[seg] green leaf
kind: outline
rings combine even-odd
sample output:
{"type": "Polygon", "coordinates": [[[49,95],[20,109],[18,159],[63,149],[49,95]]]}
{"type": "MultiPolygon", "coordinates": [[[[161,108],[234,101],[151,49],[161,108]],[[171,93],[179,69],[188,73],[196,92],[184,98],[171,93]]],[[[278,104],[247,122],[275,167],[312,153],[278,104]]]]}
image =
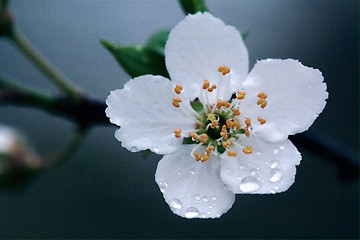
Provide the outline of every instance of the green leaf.
{"type": "Polygon", "coordinates": [[[168,39],[169,34],[171,30],[169,29],[162,29],[152,34],[148,39],[145,45],[148,47],[153,48],[157,50],[161,53],[163,54],[164,52],[165,45],[168,39]]]}
{"type": "Polygon", "coordinates": [[[103,39],[99,40],[105,48],[110,52],[120,65],[131,77],[135,77],[147,74],[157,75],[161,75],[169,79],[169,75],[166,69],[165,65],[165,61],[164,54],[159,52],[159,50],[155,47],[144,45],[127,45],[115,44],[103,39]]]}
{"type": "Polygon", "coordinates": [[[185,14],[195,14],[195,13],[200,11],[201,12],[207,12],[209,11],[206,5],[204,0],[179,0],[179,4],[180,4],[185,14]]]}

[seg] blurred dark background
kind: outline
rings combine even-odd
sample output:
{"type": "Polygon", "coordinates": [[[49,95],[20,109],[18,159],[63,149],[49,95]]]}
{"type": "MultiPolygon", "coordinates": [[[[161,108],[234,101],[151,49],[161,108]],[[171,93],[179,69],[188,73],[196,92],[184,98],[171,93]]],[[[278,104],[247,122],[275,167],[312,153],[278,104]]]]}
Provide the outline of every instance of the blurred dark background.
{"type": "MultiPolygon", "coordinates": [[[[285,193],[274,195],[237,195],[233,207],[219,219],[209,220],[187,220],[174,215],[166,204],[154,178],[157,163],[162,157],[154,154],[144,159],[141,153],[129,153],[114,137],[115,125],[93,128],[77,152],[67,163],[40,176],[26,188],[20,191],[10,191],[0,190],[0,238],[313,238],[359,238],[359,182],[357,178],[346,181],[339,178],[339,166],[308,148],[297,145],[303,159],[297,173],[294,185],[285,193]]],[[[321,69],[330,95],[326,108],[308,132],[325,134],[358,151],[359,137],[359,0],[319,0],[231,1],[207,1],[209,9],[226,23],[241,29],[251,30],[245,42],[248,48],[251,68],[258,59],[271,58],[298,58],[304,65],[321,69]]],[[[14,0],[9,3],[16,17],[17,26],[34,45],[72,80],[94,98],[104,101],[110,91],[121,87],[129,78],[97,40],[101,37],[114,42],[127,43],[143,43],[150,34],[162,28],[173,28],[184,16],[177,1],[157,0],[87,1],[14,0]]],[[[0,123],[10,125],[25,133],[39,152],[48,154],[66,142],[74,127],[70,122],[36,109],[0,105],[0,123]]],[[[20,84],[36,88],[48,93],[57,91],[19,52],[9,41],[0,37],[0,74],[14,78],[20,84]]]]}

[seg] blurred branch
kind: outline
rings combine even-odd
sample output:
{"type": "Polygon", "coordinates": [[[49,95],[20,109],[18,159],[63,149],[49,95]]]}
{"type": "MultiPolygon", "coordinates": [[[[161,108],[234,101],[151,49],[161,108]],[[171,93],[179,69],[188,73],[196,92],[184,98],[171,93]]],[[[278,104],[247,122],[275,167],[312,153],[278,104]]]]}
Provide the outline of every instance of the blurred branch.
{"type": "Polygon", "coordinates": [[[83,128],[85,128],[95,124],[108,124],[109,122],[105,114],[106,105],[102,102],[90,99],[84,96],[82,100],[75,102],[65,97],[57,97],[49,96],[21,87],[10,82],[1,77],[0,78],[0,104],[9,104],[19,106],[27,106],[41,109],[51,113],[68,119],[76,123],[83,128]]]}
{"type": "Polygon", "coordinates": [[[40,69],[48,78],[50,80],[61,90],[65,92],[70,98],[76,101],[80,100],[82,96],[81,92],[72,84],[70,80],[48,61],[20,32],[13,30],[10,38],[23,53],[30,59],[32,63],[40,69]]]}
{"type": "Polygon", "coordinates": [[[335,139],[320,133],[309,133],[305,133],[297,134],[289,137],[290,140],[297,145],[306,148],[319,155],[323,157],[328,161],[334,163],[337,167],[339,172],[339,176],[342,180],[347,181],[357,179],[359,176],[359,153],[346,145],[340,142],[335,139]]]}

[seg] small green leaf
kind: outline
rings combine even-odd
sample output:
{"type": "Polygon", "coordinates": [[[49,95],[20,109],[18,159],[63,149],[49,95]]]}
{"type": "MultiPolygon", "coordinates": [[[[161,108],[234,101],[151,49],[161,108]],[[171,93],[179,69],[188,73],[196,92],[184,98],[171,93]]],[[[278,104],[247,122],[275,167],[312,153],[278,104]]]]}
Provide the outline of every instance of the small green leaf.
{"type": "Polygon", "coordinates": [[[161,75],[169,79],[169,75],[166,69],[165,64],[165,59],[163,54],[159,52],[156,48],[150,46],[144,45],[145,46],[137,45],[127,45],[115,44],[103,39],[99,40],[105,48],[110,52],[120,65],[131,77],[135,77],[147,74],[161,75]]]}
{"type": "Polygon", "coordinates": [[[145,45],[152,48],[157,49],[160,53],[164,53],[164,50],[166,42],[167,42],[170,31],[170,29],[162,29],[152,34],[148,39],[145,45]]]}
{"type": "Polygon", "coordinates": [[[248,30],[239,30],[241,36],[244,41],[250,34],[250,31],[248,30]]]}
{"type": "Polygon", "coordinates": [[[187,137],[185,138],[184,136],[183,140],[183,144],[196,144],[198,143],[194,141],[193,142],[192,137],[187,137]]]}
{"type": "Polygon", "coordinates": [[[179,0],[179,4],[180,4],[185,14],[195,14],[195,13],[200,11],[201,12],[207,12],[209,11],[206,5],[204,0],[179,0]]]}

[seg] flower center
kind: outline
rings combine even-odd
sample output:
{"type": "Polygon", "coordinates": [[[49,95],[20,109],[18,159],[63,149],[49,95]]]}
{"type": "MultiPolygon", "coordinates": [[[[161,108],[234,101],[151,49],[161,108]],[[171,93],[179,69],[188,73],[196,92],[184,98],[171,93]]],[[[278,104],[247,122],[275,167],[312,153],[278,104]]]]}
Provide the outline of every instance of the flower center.
{"type": "MultiPolygon", "coordinates": [[[[232,96],[228,101],[221,99],[220,94],[222,90],[224,99],[228,94],[231,79],[230,72],[230,68],[222,64],[218,69],[220,76],[218,82],[218,86],[215,84],[211,84],[208,80],[204,80],[202,88],[200,92],[199,98],[192,102],[183,102],[181,98],[177,96],[173,98],[173,106],[181,109],[187,115],[195,119],[197,123],[195,131],[191,131],[187,136],[183,137],[183,144],[196,144],[191,153],[195,160],[205,162],[213,155],[222,154],[226,152],[228,156],[237,157],[237,151],[231,151],[231,146],[235,145],[237,148],[241,147],[244,154],[250,154],[254,151],[251,146],[242,146],[238,139],[242,134],[249,138],[253,129],[251,119],[245,114],[240,112],[240,106],[242,101],[247,101],[257,99],[257,105],[262,109],[266,107],[267,103],[267,96],[263,91],[253,96],[249,96],[245,99],[246,92],[242,90],[232,94],[232,96]],[[216,103],[211,104],[209,94],[216,94],[216,103]],[[204,145],[206,149],[204,153],[199,153],[198,149],[204,145]],[[216,89],[216,93],[212,92],[216,89]]],[[[176,84],[174,91],[179,96],[184,88],[180,84],[176,84]]],[[[174,132],[176,138],[181,138],[182,129],[176,128],[174,132]]],[[[259,116],[257,120],[261,125],[265,124],[266,120],[259,116]]]]}

